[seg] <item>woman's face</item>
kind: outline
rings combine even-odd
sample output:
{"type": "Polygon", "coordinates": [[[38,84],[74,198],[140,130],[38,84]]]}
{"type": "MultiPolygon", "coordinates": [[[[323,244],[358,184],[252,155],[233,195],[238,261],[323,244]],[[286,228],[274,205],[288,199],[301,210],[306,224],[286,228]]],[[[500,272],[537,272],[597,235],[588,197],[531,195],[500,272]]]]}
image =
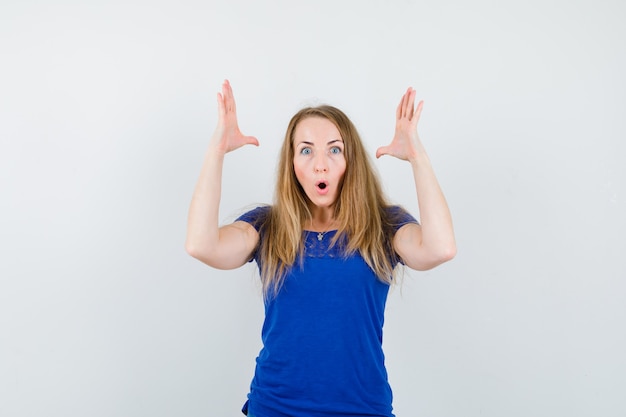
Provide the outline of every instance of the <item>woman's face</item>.
{"type": "Polygon", "coordinates": [[[299,122],[294,132],[294,156],[293,163],[296,176],[310,201],[317,207],[332,207],[338,198],[341,184],[346,168],[346,161],[344,155],[344,143],[339,131],[333,123],[327,119],[320,117],[308,117],[299,122]]]}

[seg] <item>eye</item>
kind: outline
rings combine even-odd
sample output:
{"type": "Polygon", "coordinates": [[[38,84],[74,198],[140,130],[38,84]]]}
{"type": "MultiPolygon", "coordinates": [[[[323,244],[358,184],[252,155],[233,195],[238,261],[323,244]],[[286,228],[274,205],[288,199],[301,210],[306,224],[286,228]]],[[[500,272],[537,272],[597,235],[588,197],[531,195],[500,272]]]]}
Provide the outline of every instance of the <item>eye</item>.
{"type": "Polygon", "coordinates": [[[341,148],[337,146],[334,146],[330,148],[330,153],[333,154],[339,154],[343,151],[342,150],[341,148]]]}
{"type": "Polygon", "coordinates": [[[300,150],[300,154],[303,155],[310,155],[312,151],[311,150],[309,147],[304,147],[300,150]]]}

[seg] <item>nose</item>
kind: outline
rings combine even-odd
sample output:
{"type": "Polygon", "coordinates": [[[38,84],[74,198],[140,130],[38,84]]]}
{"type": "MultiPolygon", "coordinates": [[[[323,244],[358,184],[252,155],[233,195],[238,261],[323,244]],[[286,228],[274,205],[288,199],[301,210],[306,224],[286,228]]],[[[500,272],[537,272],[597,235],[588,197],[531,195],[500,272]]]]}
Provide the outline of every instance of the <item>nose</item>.
{"type": "Polygon", "coordinates": [[[320,155],[315,158],[314,169],[315,173],[326,172],[328,171],[328,164],[326,159],[324,155],[320,155]]]}

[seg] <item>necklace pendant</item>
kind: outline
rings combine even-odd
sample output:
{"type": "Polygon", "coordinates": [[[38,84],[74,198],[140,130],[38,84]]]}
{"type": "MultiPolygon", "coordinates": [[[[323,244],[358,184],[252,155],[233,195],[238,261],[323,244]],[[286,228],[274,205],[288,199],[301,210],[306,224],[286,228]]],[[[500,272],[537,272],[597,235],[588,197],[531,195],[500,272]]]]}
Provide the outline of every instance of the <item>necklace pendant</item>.
{"type": "Polygon", "coordinates": [[[318,241],[322,241],[324,236],[324,232],[318,232],[317,237],[318,241]]]}

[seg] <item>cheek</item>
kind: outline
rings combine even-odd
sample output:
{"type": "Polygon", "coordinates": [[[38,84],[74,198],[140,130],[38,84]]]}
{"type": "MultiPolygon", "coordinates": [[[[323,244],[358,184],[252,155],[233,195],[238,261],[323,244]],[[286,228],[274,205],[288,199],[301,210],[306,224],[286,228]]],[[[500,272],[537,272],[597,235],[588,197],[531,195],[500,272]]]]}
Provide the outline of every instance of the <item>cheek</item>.
{"type": "Polygon", "coordinates": [[[341,161],[338,161],[337,168],[337,172],[339,176],[340,181],[342,180],[344,176],[346,171],[347,165],[345,158],[342,158],[341,161]]]}
{"type": "Polygon", "coordinates": [[[302,185],[302,182],[304,178],[304,171],[303,167],[294,160],[293,167],[294,172],[297,179],[300,184],[302,185]]]}

